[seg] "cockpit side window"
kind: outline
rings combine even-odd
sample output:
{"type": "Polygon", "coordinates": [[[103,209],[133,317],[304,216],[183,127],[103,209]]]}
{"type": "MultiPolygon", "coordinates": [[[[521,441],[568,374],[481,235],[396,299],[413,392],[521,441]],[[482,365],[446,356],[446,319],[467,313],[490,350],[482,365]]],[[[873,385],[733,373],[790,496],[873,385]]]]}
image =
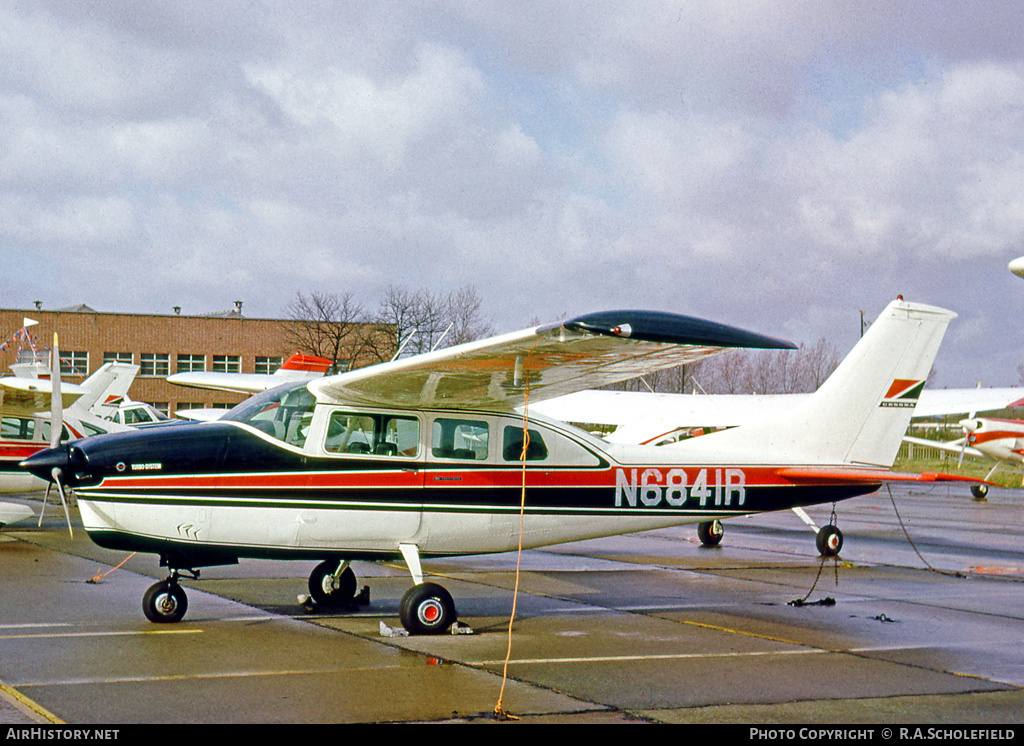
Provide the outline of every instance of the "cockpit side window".
{"type": "Polygon", "coordinates": [[[245,423],[285,443],[301,448],[305,444],[315,405],[315,399],[304,384],[279,387],[250,398],[230,411],[221,420],[245,423]]]}

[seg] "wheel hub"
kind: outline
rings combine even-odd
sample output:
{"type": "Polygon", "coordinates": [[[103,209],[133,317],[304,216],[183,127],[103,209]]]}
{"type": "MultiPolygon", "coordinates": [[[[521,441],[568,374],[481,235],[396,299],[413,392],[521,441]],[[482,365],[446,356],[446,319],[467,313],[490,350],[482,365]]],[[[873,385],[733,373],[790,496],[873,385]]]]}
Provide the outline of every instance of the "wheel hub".
{"type": "Polygon", "coordinates": [[[441,617],[443,612],[441,605],[436,599],[428,599],[421,604],[418,610],[418,616],[421,621],[426,624],[431,625],[435,624],[441,617]]]}

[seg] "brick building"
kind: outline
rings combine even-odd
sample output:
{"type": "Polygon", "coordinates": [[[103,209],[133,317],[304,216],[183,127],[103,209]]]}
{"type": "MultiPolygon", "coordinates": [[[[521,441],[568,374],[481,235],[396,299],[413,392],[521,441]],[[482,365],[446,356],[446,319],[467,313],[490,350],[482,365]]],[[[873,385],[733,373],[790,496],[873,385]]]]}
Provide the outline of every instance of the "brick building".
{"type": "Polygon", "coordinates": [[[232,311],[203,315],[155,315],[99,312],[85,306],[52,310],[0,309],[0,341],[6,349],[0,351],[0,374],[7,375],[11,364],[18,362],[18,352],[33,343],[47,362],[54,332],[58,332],[64,379],[77,384],[108,361],[131,362],[141,367],[129,393],[130,399],[147,402],[170,414],[179,409],[230,406],[246,398],[241,395],[178,386],[167,382],[166,377],[174,373],[199,370],[247,373],[273,373],[290,354],[301,350],[289,348],[288,320],[243,317],[239,301],[232,311]],[[39,323],[27,328],[31,341],[21,331],[26,317],[39,323]]]}

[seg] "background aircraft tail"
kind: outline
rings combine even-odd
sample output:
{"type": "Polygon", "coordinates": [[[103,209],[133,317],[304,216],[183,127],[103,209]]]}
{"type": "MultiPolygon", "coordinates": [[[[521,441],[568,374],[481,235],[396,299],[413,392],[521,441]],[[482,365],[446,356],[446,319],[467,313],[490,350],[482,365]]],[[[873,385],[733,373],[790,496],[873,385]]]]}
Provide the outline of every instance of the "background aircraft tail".
{"type": "Polygon", "coordinates": [[[889,468],[893,464],[947,327],[956,314],[944,309],[906,302],[900,299],[889,305],[826,382],[811,396],[784,416],[701,437],[687,442],[726,451],[738,449],[763,453],[766,461],[863,465],[889,468]]]}
{"type": "Polygon", "coordinates": [[[135,364],[114,362],[104,364],[80,385],[87,393],[82,395],[77,402],[80,406],[99,415],[105,414],[116,409],[120,401],[124,399],[139,370],[139,366],[135,364]]]}

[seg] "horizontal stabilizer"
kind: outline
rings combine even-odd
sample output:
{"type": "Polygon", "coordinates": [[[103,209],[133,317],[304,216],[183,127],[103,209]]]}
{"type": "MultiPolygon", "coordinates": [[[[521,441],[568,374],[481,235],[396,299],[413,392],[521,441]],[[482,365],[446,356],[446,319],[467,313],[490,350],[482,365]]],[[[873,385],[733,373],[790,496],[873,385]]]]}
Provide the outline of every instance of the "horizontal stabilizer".
{"type": "Polygon", "coordinates": [[[778,470],[777,475],[796,482],[805,482],[819,484],[827,480],[834,480],[835,484],[852,483],[879,483],[892,481],[988,483],[983,480],[968,476],[943,473],[907,473],[893,472],[887,469],[852,468],[836,467],[791,467],[778,470]]]}

